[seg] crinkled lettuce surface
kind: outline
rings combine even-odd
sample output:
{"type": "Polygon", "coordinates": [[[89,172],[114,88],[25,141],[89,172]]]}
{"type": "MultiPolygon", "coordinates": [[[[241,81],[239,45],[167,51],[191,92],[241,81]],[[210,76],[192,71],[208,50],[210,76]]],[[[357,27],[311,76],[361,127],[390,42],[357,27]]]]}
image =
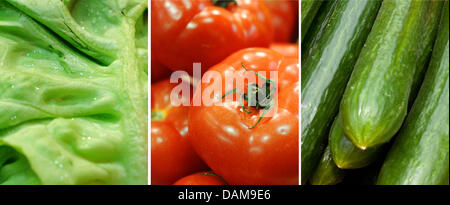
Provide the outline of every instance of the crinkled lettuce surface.
{"type": "Polygon", "coordinates": [[[0,0],[0,184],[147,184],[147,179],[147,12],[147,0],[0,0]]]}

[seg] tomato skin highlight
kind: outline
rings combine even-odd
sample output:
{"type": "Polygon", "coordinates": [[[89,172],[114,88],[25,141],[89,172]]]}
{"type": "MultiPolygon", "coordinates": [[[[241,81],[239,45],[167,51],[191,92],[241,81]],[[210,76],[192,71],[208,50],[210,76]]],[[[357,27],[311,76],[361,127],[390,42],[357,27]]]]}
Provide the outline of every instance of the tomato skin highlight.
{"type": "Polygon", "coordinates": [[[275,51],[276,51],[286,57],[293,58],[299,58],[299,48],[298,44],[290,43],[272,43],[269,48],[275,51]]]}
{"type": "Polygon", "coordinates": [[[152,46],[155,50],[157,59],[162,64],[173,70],[185,70],[192,75],[193,62],[200,62],[202,66],[202,71],[206,71],[210,67],[218,63],[231,54],[241,49],[252,47],[268,47],[272,40],[273,36],[273,30],[270,12],[263,1],[257,0],[237,0],[237,5],[231,4],[226,8],[219,7],[213,5],[211,0],[160,0],[156,1],[151,1],[151,14],[152,46]]]}
{"type": "MultiPolygon", "coordinates": [[[[151,85],[151,109],[152,113],[151,130],[151,184],[155,185],[172,184],[178,179],[189,174],[208,169],[202,160],[198,156],[193,149],[187,137],[188,131],[187,113],[189,108],[185,106],[172,106],[170,100],[170,92],[177,84],[170,84],[169,80],[165,80],[151,85]],[[154,114],[159,112],[163,119],[155,119],[154,114]]],[[[183,97],[181,101],[189,100],[183,97]]]]}
{"type": "Polygon", "coordinates": [[[178,180],[173,184],[175,185],[227,185],[227,183],[217,175],[211,172],[199,172],[201,173],[196,173],[182,178],[178,180]]]}
{"type": "MultiPolygon", "coordinates": [[[[298,58],[287,58],[272,50],[263,48],[249,48],[237,52],[210,69],[220,73],[225,80],[225,74],[234,71],[244,76],[245,70],[242,66],[243,65],[263,75],[263,70],[267,72],[265,76],[276,82],[278,91],[278,101],[275,105],[277,109],[272,110],[274,116],[264,117],[253,129],[248,127],[256,122],[262,111],[253,109],[251,114],[242,111],[240,104],[237,100],[239,96],[235,94],[233,101],[227,101],[220,105],[206,106],[204,101],[201,106],[189,107],[189,138],[196,151],[214,172],[220,175],[230,184],[276,184],[280,185],[289,184],[298,184],[298,150],[299,130],[298,125],[299,115],[298,111],[299,103],[299,71],[298,58]],[[268,71],[278,71],[278,79],[272,78],[268,71]]],[[[200,89],[196,91],[194,97],[203,93],[213,82],[207,83],[202,82],[200,89]]],[[[222,85],[222,93],[226,93],[226,85],[222,85]]],[[[233,84],[227,86],[233,87],[233,84]]]]}

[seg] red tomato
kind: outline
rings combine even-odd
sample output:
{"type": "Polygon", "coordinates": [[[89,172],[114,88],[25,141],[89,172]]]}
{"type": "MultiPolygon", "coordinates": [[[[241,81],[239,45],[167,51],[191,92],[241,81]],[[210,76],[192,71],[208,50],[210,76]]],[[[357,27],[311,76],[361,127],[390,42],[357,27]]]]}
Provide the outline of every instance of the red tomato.
{"type": "Polygon", "coordinates": [[[170,69],[167,68],[162,65],[161,64],[156,58],[154,55],[154,53],[152,50],[151,69],[151,82],[154,83],[164,79],[170,77],[170,73],[171,73],[170,69]]]}
{"type": "Polygon", "coordinates": [[[234,52],[244,48],[257,46],[264,47],[268,47],[273,37],[273,29],[269,11],[264,2],[257,0],[236,0],[237,4],[232,3],[224,8],[214,5],[212,0],[159,0],[157,1],[151,1],[151,13],[152,45],[155,49],[155,53],[158,60],[164,65],[173,70],[184,70],[192,74],[193,62],[200,62],[203,71],[218,63],[234,52]]]}
{"type": "Polygon", "coordinates": [[[298,1],[288,0],[265,0],[266,4],[270,11],[274,30],[274,42],[290,42],[293,40],[293,36],[296,32],[295,31],[298,27],[296,26],[298,17],[298,1]]]}
{"type": "Polygon", "coordinates": [[[200,173],[196,173],[182,178],[178,180],[173,184],[175,185],[227,185],[227,183],[221,178],[217,175],[211,172],[202,172],[200,173]]]}
{"type": "Polygon", "coordinates": [[[297,58],[299,58],[299,49],[298,44],[290,43],[274,43],[270,45],[270,49],[274,50],[283,55],[286,57],[297,58]]]}
{"type": "MultiPolygon", "coordinates": [[[[264,107],[253,106],[245,108],[252,113],[244,112],[242,105],[249,106],[247,100],[243,103],[239,101],[243,95],[236,93],[232,94],[233,100],[225,101],[221,96],[237,87],[233,81],[223,81],[221,88],[222,93],[215,98],[202,100],[201,106],[192,106],[189,111],[189,139],[197,152],[213,171],[223,177],[229,184],[298,184],[298,154],[299,130],[298,126],[299,114],[299,69],[298,58],[287,58],[276,52],[269,49],[259,48],[248,48],[235,53],[209,70],[220,74],[223,80],[230,73],[236,71],[238,76],[255,75],[254,71],[273,81],[269,86],[272,90],[275,85],[278,92],[278,102],[264,107]],[[224,104],[207,106],[207,104],[217,100],[224,104]],[[278,79],[271,75],[268,71],[278,71],[278,79]],[[270,108],[263,118],[264,111],[270,108]]],[[[194,99],[200,95],[208,96],[209,86],[214,86],[214,80],[208,83],[202,82],[201,87],[195,91],[194,99]]],[[[258,79],[254,78],[244,82],[247,99],[251,98],[253,92],[248,92],[258,79]]],[[[210,71],[203,75],[203,80],[209,77],[210,71]]],[[[260,90],[264,84],[257,83],[260,90]]]]}
{"type": "MultiPolygon", "coordinates": [[[[170,98],[170,93],[177,84],[170,84],[168,79],[151,85],[151,173],[151,183],[156,185],[161,184],[171,184],[180,178],[189,174],[208,169],[204,163],[197,155],[194,151],[187,137],[188,124],[187,119],[188,107],[182,106],[172,106],[170,98]]],[[[180,102],[185,101],[189,101],[189,98],[185,98],[180,95],[180,102]]]]}

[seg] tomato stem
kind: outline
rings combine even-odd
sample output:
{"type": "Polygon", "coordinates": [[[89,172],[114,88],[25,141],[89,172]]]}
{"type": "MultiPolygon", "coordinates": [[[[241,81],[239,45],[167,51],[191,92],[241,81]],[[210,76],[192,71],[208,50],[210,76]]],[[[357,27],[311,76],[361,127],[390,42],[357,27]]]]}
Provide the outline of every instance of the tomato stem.
{"type": "Polygon", "coordinates": [[[227,185],[228,185],[228,182],[223,178],[219,175],[213,172],[201,172],[203,173],[199,173],[199,175],[206,175],[215,176],[217,177],[227,185]]]}
{"type": "Polygon", "coordinates": [[[230,94],[236,93],[240,93],[239,101],[242,110],[247,113],[252,113],[252,111],[247,108],[252,107],[258,110],[260,109],[264,109],[257,122],[253,125],[248,128],[251,129],[258,125],[261,120],[267,112],[273,108],[274,104],[273,95],[276,89],[276,85],[274,81],[263,76],[257,72],[248,68],[241,62],[242,67],[247,71],[250,71],[256,74],[260,78],[266,82],[260,86],[256,83],[249,83],[247,86],[247,93],[241,94],[239,89],[235,88],[225,93],[222,97],[223,98],[230,94]],[[247,101],[249,106],[244,106],[243,100],[247,101]],[[272,89],[269,88],[272,87],[272,89]]]}
{"type": "Polygon", "coordinates": [[[241,93],[239,89],[235,88],[225,93],[222,97],[222,99],[231,94],[237,93],[242,95],[240,96],[239,101],[239,102],[241,106],[241,109],[247,113],[251,113],[253,111],[248,110],[247,111],[248,107],[244,106],[244,104],[242,100],[244,95],[246,95],[241,93]]]}
{"type": "Polygon", "coordinates": [[[151,111],[151,121],[160,121],[164,120],[166,116],[165,112],[161,111],[151,111]]]}
{"type": "Polygon", "coordinates": [[[237,1],[235,0],[211,0],[215,6],[222,7],[222,8],[226,8],[232,3],[234,3],[234,5],[237,5],[237,1]]]}

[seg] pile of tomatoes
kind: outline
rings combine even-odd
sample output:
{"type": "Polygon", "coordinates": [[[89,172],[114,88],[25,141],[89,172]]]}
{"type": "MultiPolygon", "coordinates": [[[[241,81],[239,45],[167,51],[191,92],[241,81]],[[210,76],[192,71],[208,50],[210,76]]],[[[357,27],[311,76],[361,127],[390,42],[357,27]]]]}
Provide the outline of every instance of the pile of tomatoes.
{"type": "Polygon", "coordinates": [[[291,42],[298,42],[298,1],[290,0],[151,0],[151,184],[203,184],[207,185],[238,184],[298,184],[299,96],[299,74],[298,45],[291,42]],[[243,76],[255,74],[254,82],[247,80],[242,92],[236,88],[235,82],[220,82],[224,101],[219,105],[211,105],[205,100],[201,100],[199,106],[192,105],[192,100],[208,92],[208,87],[218,83],[213,80],[204,80],[211,77],[207,71],[212,71],[224,80],[230,71],[243,76]],[[189,82],[170,82],[169,78],[172,72],[181,70],[189,74],[189,82]],[[193,93],[190,95],[178,95],[176,104],[170,95],[176,86],[183,86],[193,93]],[[196,79],[193,75],[193,63],[201,63],[202,79],[196,79]],[[252,104],[251,98],[258,102],[267,101],[264,105],[252,104]],[[232,100],[225,101],[225,95],[229,95],[232,100]],[[265,93],[262,98],[259,93],[265,93]]]}

